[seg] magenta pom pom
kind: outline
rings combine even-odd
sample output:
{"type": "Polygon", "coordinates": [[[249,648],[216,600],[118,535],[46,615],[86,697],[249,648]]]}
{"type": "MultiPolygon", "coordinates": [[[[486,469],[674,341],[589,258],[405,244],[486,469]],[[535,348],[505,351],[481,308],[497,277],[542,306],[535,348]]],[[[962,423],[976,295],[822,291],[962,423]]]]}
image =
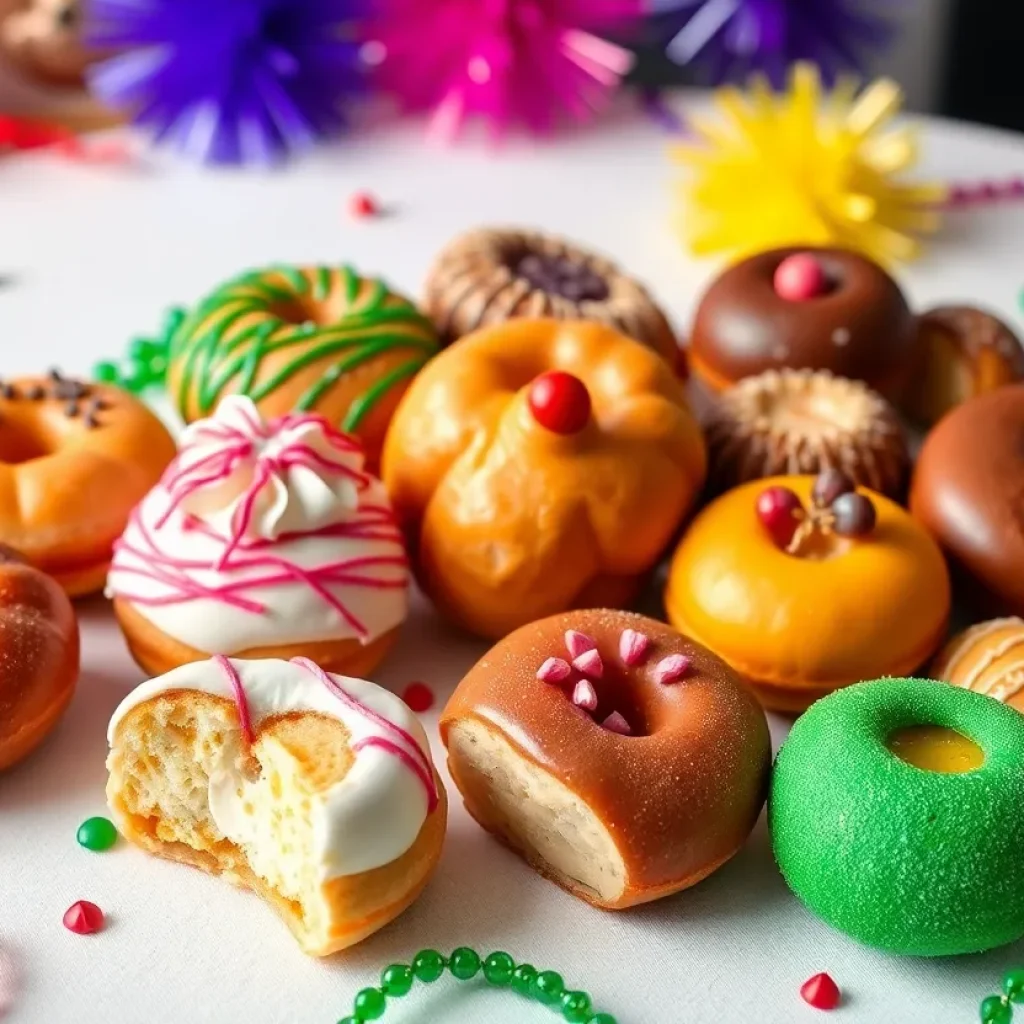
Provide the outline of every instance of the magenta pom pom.
{"type": "Polygon", "coordinates": [[[642,0],[381,0],[371,33],[373,54],[380,59],[379,80],[410,111],[432,111],[431,135],[447,141],[455,137],[466,121],[477,117],[487,122],[492,136],[498,138],[513,126],[544,135],[566,121],[585,121],[601,108],[632,64],[633,54],[603,39],[602,34],[623,34],[638,25],[642,10],[642,0]]]}

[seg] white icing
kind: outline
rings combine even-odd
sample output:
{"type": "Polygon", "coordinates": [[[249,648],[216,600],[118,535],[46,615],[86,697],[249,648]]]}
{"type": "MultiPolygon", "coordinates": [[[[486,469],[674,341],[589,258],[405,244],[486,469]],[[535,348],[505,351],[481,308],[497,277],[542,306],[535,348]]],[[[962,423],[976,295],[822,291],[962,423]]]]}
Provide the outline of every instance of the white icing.
{"type": "MultiPolygon", "coordinates": [[[[364,746],[355,753],[353,765],[341,781],[324,791],[313,804],[314,853],[319,877],[323,880],[360,873],[394,861],[413,845],[428,815],[428,793],[422,781],[403,761],[379,747],[364,746]]],[[[370,737],[384,738],[402,747],[413,758],[416,753],[409,743],[344,703],[307,669],[288,661],[269,660],[231,660],[244,689],[254,731],[265,718],[290,712],[316,712],[339,720],[349,732],[351,748],[370,737]]],[[[208,796],[211,814],[222,834],[243,847],[249,839],[251,820],[241,809],[253,784],[234,768],[242,730],[225,740],[220,767],[211,773],[208,796]]],[[[225,669],[212,660],[189,664],[140,685],[117,707],[108,729],[108,744],[115,746],[118,726],[130,711],[157,696],[176,690],[194,691],[236,701],[225,669]]],[[[368,681],[334,675],[342,690],[412,736],[427,765],[431,764],[428,742],[417,718],[399,697],[368,681]]]]}

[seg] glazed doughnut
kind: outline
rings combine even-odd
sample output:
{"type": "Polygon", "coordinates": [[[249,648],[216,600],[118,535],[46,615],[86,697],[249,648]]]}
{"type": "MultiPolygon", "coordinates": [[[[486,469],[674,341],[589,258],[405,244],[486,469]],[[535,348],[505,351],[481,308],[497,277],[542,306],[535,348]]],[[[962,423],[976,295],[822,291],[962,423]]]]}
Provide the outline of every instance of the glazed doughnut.
{"type": "Polygon", "coordinates": [[[124,528],[133,507],[155,483],[175,454],[174,441],[159,420],[140,402],[117,388],[68,380],[55,371],[47,378],[26,378],[0,383],[0,542],[20,551],[28,561],[55,578],[72,597],[101,589],[110,562],[113,544],[124,528]]]}
{"type": "Polygon", "coordinates": [[[371,468],[376,466],[387,425],[410,380],[439,349],[435,329],[410,301],[392,291],[381,281],[361,276],[349,267],[280,267],[246,273],[217,288],[187,316],[171,317],[167,386],[174,403],[186,423],[210,415],[223,395],[240,393],[250,397],[265,416],[275,417],[294,411],[319,413],[342,430],[359,437],[371,468]]]}
{"type": "Polygon", "coordinates": [[[210,419],[197,421],[184,429],[179,455],[157,486],[137,507],[115,550],[107,591],[135,659],[151,675],[220,653],[249,658],[311,657],[328,670],[366,675],[376,667],[393,642],[407,611],[409,574],[405,550],[381,482],[364,471],[362,450],[355,440],[335,430],[319,415],[297,413],[266,422],[248,397],[227,396],[210,419]]]}
{"type": "Polygon", "coordinates": [[[482,228],[465,233],[449,243],[436,258],[425,285],[425,308],[447,342],[514,318],[551,317],[562,320],[586,320],[604,324],[653,348],[674,366],[685,368],[684,357],[668,320],[643,286],[606,258],[562,239],[536,231],[482,228]]]}
{"type": "Polygon", "coordinates": [[[693,504],[703,484],[706,462],[702,433],[687,404],[683,388],[666,362],[646,347],[599,324],[520,319],[470,335],[441,353],[413,383],[393,422],[385,447],[382,475],[407,539],[422,588],[449,617],[471,631],[494,639],[530,621],[571,607],[622,606],[630,602],[693,504]]]}
{"type": "Polygon", "coordinates": [[[745,377],[783,368],[826,370],[837,376],[864,381],[889,399],[898,396],[913,370],[917,339],[916,322],[898,285],[882,268],[860,254],[840,249],[785,249],[762,252],[729,268],[711,284],[698,306],[688,355],[694,372],[716,392],[745,377]],[[789,267],[817,269],[817,273],[785,273],[789,267]]]}
{"type": "Polygon", "coordinates": [[[1024,713],[1024,619],[1012,616],[975,624],[952,638],[932,663],[930,677],[987,695],[1024,713]]]}
{"type": "Polygon", "coordinates": [[[152,854],[198,867],[256,892],[282,917],[306,952],[320,957],[355,944],[389,922],[414,901],[430,877],[439,858],[446,827],[447,800],[430,758],[429,746],[417,718],[398,697],[364,680],[330,675],[308,660],[230,660],[221,657],[186,666],[141,685],[117,708],[109,727],[108,802],[124,836],[152,854]]]}
{"type": "Polygon", "coordinates": [[[0,548],[0,770],[10,767],[33,751],[54,728],[71,700],[79,674],[79,636],[77,622],[69,598],[53,579],[24,562],[10,549],[0,548]]]}
{"type": "Polygon", "coordinates": [[[473,817],[545,876],[590,903],[612,910],[653,900],[695,884],[730,859],[745,842],[764,802],[771,760],[770,738],[764,715],[751,695],[720,659],[662,623],[623,611],[571,611],[525,626],[496,644],[459,684],[441,717],[441,734],[447,748],[450,773],[473,817]]]}

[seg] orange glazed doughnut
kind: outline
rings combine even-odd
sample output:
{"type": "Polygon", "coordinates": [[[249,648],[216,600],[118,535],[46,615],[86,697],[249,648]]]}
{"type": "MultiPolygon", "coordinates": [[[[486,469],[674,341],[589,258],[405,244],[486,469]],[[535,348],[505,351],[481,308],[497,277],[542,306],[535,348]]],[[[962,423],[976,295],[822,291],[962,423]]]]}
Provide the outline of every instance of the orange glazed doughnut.
{"type": "Polygon", "coordinates": [[[70,702],[79,675],[79,636],[77,622],[70,601],[56,581],[24,562],[11,550],[2,547],[0,551],[0,770],[15,764],[34,750],[54,728],[70,702]]]}
{"type": "Polygon", "coordinates": [[[530,621],[574,607],[621,606],[629,602],[690,509],[705,479],[706,457],[703,439],[680,384],[668,364],[650,349],[601,324],[519,319],[467,336],[437,356],[413,382],[394,419],[385,444],[381,473],[406,537],[422,587],[448,616],[476,634],[497,638],[530,621]]]}
{"type": "MultiPolygon", "coordinates": [[[[677,629],[710,648],[753,685],[764,706],[774,710],[797,713],[833,690],[865,679],[909,676],[933,654],[943,639],[950,610],[950,584],[944,559],[932,538],[903,508],[877,493],[861,490],[853,500],[873,504],[874,516],[866,534],[844,537],[831,529],[810,531],[794,554],[780,546],[759,517],[764,493],[786,491],[799,498],[805,509],[813,508],[814,476],[792,476],[755,481],[728,492],[698,514],[673,555],[665,596],[668,619],[677,629]]],[[[849,506],[853,488],[841,500],[849,506]]]]}
{"type": "Polygon", "coordinates": [[[772,757],[766,718],[753,697],[720,658],[663,624],[629,612],[591,610],[565,613],[525,626],[498,643],[460,682],[440,719],[450,772],[473,818],[524,857],[540,873],[589,903],[611,910],[663,897],[697,883],[732,857],[745,842],[763,805],[772,757]]]}
{"type": "Polygon", "coordinates": [[[27,560],[56,579],[72,597],[102,588],[115,541],[124,529],[133,507],[156,482],[175,454],[175,444],[161,421],[136,399],[117,388],[67,379],[54,371],[47,377],[18,379],[0,384],[0,542],[19,550],[27,560]]]}

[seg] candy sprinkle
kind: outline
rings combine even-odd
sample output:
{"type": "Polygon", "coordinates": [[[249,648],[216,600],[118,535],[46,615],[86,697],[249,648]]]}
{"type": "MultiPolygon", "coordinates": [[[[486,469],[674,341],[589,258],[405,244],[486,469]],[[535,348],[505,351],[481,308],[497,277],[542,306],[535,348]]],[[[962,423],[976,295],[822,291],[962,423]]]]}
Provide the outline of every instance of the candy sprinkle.
{"type": "Polygon", "coordinates": [[[599,653],[596,649],[585,651],[575,658],[572,663],[573,667],[582,674],[588,677],[600,679],[603,675],[603,663],[599,653]]]}
{"type": "Polygon", "coordinates": [[[816,1009],[828,1011],[836,1008],[841,1000],[841,994],[839,988],[828,973],[820,973],[811,977],[801,986],[800,993],[805,1002],[816,1009]]]}
{"type": "Polygon", "coordinates": [[[82,900],[72,904],[64,914],[63,921],[65,927],[76,934],[85,935],[92,934],[101,930],[104,924],[104,915],[102,910],[92,902],[82,900]]]}
{"type": "Polygon", "coordinates": [[[571,667],[563,658],[548,658],[541,665],[536,674],[537,679],[544,682],[557,684],[565,681],[571,674],[571,667]]]}
{"type": "Polygon", "coordinates": [[[353,194],[350,199],[348,206],[350,215],[356,219],[365,219],[376,217],[380,212],[380,205],[373,195],[368,192],[361,191],[353,194]]]}
{"type": "Polygon", "coordinates": [[[665,685],[674,683],[681,679],[689,670],[692,663],[689,657],[679,654],[674,654],[661,659],[654,668],[654,682],[665,685]]]}
{"type": "Polygon", "coordinates": [[[646,634],[627,628],[620,635],[619,649],[620,658],[626,666],[635,666],[642,661],[649,647],[650,639],[646,634]]]}
{"type": "Polygon", "coordinates": [[[434,692],[423,682],[411,682],[403,691],[401,695],[402,699],[413,712],[420,713],[428,711],[434,704],[434,692]]]}
{"type": "Polygon", "coordinates": [[[589,680],[584,679],[579,681],[575,686],[572,699],[574,705],[589,712],[596,710],[598,703],[598,698],[595,690],[592,684],[589,680]]]}
{"type": "Polygon", "coordinates": [[[588,635],[575,630],[567,630],[564,636],[564,641],[571,658],[576,659],[585,652],[596,649],[596,642],[588,635]]]}
{"type": "Polygon", "coordinates": [[[108,850],[117,842],[118,833],[113,823],[108,818],[98,816],[86,820],[79,827],[77,834],[77,842],[84,848],[93,852],[100,852],[108,850]]]}

